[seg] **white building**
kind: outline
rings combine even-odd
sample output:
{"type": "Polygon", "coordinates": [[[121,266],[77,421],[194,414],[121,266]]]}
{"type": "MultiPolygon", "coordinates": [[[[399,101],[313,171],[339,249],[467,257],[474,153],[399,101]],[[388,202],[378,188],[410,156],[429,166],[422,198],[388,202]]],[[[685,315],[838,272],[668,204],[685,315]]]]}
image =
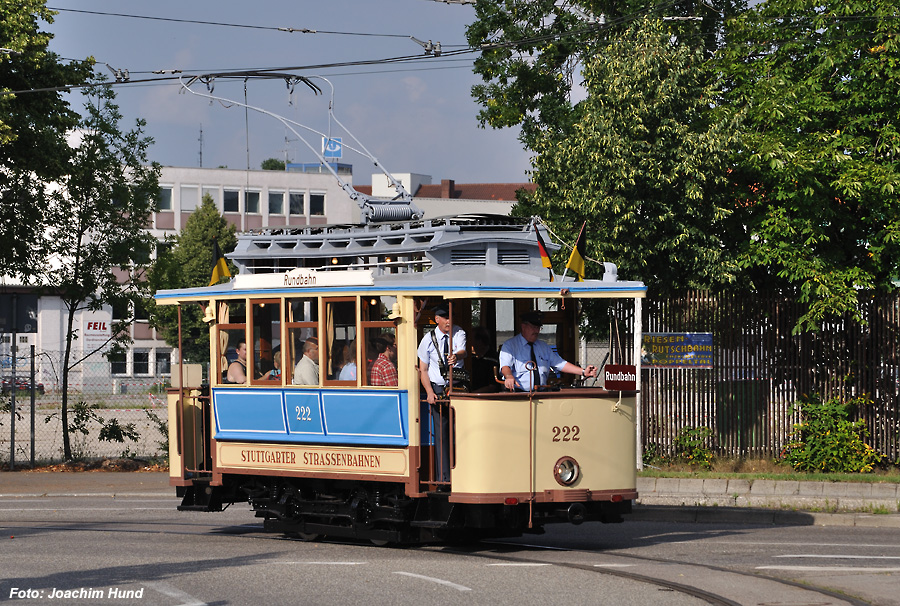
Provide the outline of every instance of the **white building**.
{"type": "MultiPolygon", "coordinates": [[[[340,186],[332,174],[317,164],[288,166],[288,171],[239,170],[222,168],[163,167],[160,178],[160,210],[153,215],[149,231],[160,240],[179,234],[205,194],[209,194],[224,217],[240,231],[275,227],[353,223],[359,220],[359,207],[340,186]]],[[[46,353],[39,362],[39,378],[49,391],[57,387],[58,363],[66,339],[65,310],[59,298],[46,295],[36,297],[30,289],[0,277],[0,369],[5,377],[10,372],[11,318],[10,297],[13,292],[30,306],[26,312],[21,311],[17,337],[19,362],[17,373],[28,374],[28,364],[23,358],[32,344],[39,353],[46,353]],[[50,365],[49,357],[55,354],[57,361],[50,365]]],[[[108,389],[111,383],[121,390],[144,388],[167,379],[173,360],[173,351],[150,326],[146,318],[137,317],[130,330],[133,343],[125,356],[110,360],[95,354],[69,377],[74,389],[108,389]]],[[[515,191],[523,187],[534,188],[532,184],[457,184],[452,180],[442,180],[440,185],[431,184],[431,176],[412,173],[394,175],[415,198],[414,203],[425,212],[425,218],[468,213],[508,214],[515,201],[515,191]]],[[[73,355],[80,358],[109,339],[113,319],[131,311],[105,308],[99,311],[79,313],[76,319],[78,334],[73,355]]],[[[396,193],[381,174],[372,176],[372,186],[357,186],[357,190],[370,196],[392,198],[396,193]]],[[[333,165],[343,181],[352,185],[352,171],[350,165],[333,165]]]]}

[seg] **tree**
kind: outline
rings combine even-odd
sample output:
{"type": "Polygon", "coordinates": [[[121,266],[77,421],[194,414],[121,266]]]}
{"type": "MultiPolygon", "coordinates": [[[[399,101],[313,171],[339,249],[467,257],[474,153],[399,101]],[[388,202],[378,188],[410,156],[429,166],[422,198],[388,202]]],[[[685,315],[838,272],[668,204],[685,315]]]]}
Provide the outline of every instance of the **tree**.
{"type": "MultiPolygon", "coordinates": [[[[115,95],[111,87],[101,85],[87,89],[88,100],[78,134],[80,141],[74,146],[71,161],[44,205],[47,221],[40,248],[45,264],[37,278],[44,287],[58,294],[65,309],[66,335],[62,374],[62,412],[64,458],[71,459],[68,417],[68,373],[85,358],[73,360],[72,343],[78,338],[75,320],[77,314],[86,310],[97,310],[106,305],[136,304],[145,295],[145,284],[139,274],[138,267],[148,260],[154,239],[144,228],[148,223],[158,195],[159,165],[148,166],[146,151],[153,140],[143,136],[144,121],[138,121],[135,130],[121,132],[119,124],[122,117],[114,103],[115,95]]],[[[113,327],[113,341],[120,345],[128,340],[126,329],[129,319],[113,327]]]]}
{"type": "Polygon", "coordinates": [[[580,65],[632,22],[647,17],[692,17],[700,21],[681,22],[680,32],[685,42],[705,49],[707,56],[717,47],[725,19],[745,9],[745,0],[683,0],[657,5],[640,0],[585,0],[561,3],[555,0],[477,0],[475,4],[476,20],[466,29],[469,46],[482,49],[473,69],[485,82],[472,88],[473,97],[483,106],[478,116],[481,124],[497,128],[521,126],[521,140],[529,150],[544,130],[568,125],[572,120],[574,79],[580,65]]]}
{"type": "Polygon", "coordinates": [[[49,184],[57,181],[66,172],[72,152],[66,141],[66,133],[78,125],[79,116],[63,98],[61,91],[27,92],[8,93],[83,84],[90,77],[92,61],[61,63],[58,56],[46,50],[52,35],[39,30],[39,19],[52,24],[54,13],[46,8],[43,0],[0,0],[0,49],[0,118],[0,242],[0,267],[3,274],[26,278],[34,273],[43,260],[38,246],[45,224],[44,202],[49,184]]]}
{"type": "Polygon", "coordinates": [[[742,145],[735,147],[733,180],[740,186],[743,198],[732,220],[732,235],[739,244],[740,261],[754,287],[797,288],[808,309],[796,329],[816,329],[824,319],[847,312],[855,315],[859,289],[890,289],[900,263],[900,103],[896,94],[900,76],[900,7],[892,0],[770,0],[729,23],[728,42],[716,62],[728,86],[719,102],[731,111],[743,111],[742,145]]]}
{"type": "Polygon", "coordinates": [[[269,158],[262,161],[261,166],[261,170],[284,171],[286,167],[285,161],[280,160],[273,158],[269,158]]]}
{"type": "MultiPolygon", "coordinates": [[[[213,242],[217,241],[223,254],[233,251],[237,243],[235,226],[227,222],[217,209],[211,197],[207,194],[203,198],[200,206],[190,217],[181,233],[175,238],[174,247],[159,256],[149,274],[149,281],[153,290],[208,286],[213,265],[213,242]]],[[[209,326],[203,322],[204,310],[202,305],[183,307],[181,316],[183,343],[181,354],[187,362],[204,363],[209,362],[209,326]]],[[[170,346],[178,348],[178,317],[176,307],[151,304],[150,320],[170,346]]],[[[237,273],[234,265],[229,262],[229,269],[233,276],[237,273]]]]}
{"type": "MultiPolygon", "coordinates": [[[[653,294],[666,294],[684,289],[711,286],[733,280],[735,265],[725,252],[720,236],[731,206],[730,190],[727,186],[728,154],[736,127],[734,120],[713,115],[709,103],[712,92],[703,51],[675,41],[667,24],[646,20],[635,23],[626,33],[611,40],[586,60],[583,75],[587,98],[573,107],[573,124],[567,128],[545,126],[534,140],[534,181],[538,188],[515,207],[516,214],[541,215],[558,234],[576,234],[585,220],[589,224],[587,256],[615,263],[624,277],[643,280],[653,294]]],[[[587,274],[598,278],[600,271],[591,263],[587,274]]]]}

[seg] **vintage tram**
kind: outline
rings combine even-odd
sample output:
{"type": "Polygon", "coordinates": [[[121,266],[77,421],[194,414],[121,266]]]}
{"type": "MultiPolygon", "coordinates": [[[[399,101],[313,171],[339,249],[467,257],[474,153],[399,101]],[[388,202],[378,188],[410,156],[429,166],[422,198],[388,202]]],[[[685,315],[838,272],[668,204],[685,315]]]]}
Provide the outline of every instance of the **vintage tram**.
{"type": "Polygon", "coordinates": [[[240,271],[231,281],[214,286],[157,292],[157,304],[204,307],[210,333],[210,363],[206,374],[201,365],[181,364],[173,367],[173,388],[169,391],[170,480],[182,500],[180,510],[218,511],[232,503],[247,502],[267,529],[311,540],[322,536],[363,538],[382,544],[457,537],[508,536],[540,531],[547,522],[621,521],[636,497],[636,420],[638,401],[640,304],[646,290],[641,283],[619,280],[610,264],[601,280],[576,281],[551,275],[541,262],[538,234],[552,241],[538,219],[469,215],[425,220],[416,217],[355,225],[269,229],[240,235],[237,249],[230,256],[240,271]],[[517,332],[519,315],[533,309],[544,310],[543,338],[568,360],[584,362],[585,346],[577,331],[584,304],[611,317],[610,344],[605,361],[617,365],[618,380],[579,380],[568,375],[532,391],[507,392],[495,377],[498,347],[517,332]],[[433,307],[442,303],[449,307],[451,323],[466,331],[468,354],[450,389],[433,407],[423,401],[416,347],[434,326],[433,307]],[[388,379],[373,370],[384,358],[394,365],[388,379]],[[243,367],[244,379],[228,371],[243,367]]]}

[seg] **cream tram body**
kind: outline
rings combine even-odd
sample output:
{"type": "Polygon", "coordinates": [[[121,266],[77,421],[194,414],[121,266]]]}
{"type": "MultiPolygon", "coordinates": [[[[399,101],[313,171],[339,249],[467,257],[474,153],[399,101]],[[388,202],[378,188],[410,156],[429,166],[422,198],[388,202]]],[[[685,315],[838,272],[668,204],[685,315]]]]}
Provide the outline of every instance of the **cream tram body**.
{"type": "MultiPolygon", "coordinates": [[[[579,306],[587,298],[632,305],[637,319],[645,289],[641,283],[614,281],[567,282],[482,275],[460,280],[460,273],[431,276],[408,274],[375,275],[368,269],[329,270],[323,268],[241,275],[223,285],[157,293],[158,304],[203,305],[210,328],[210,367],[208,388],[195,365],[175,366],[169,400],[170,478],[183,500],[181,509],[217,510],[229,502],[248,501],[269,529],[311,537],[325,535],[362,537],[378,541],[407,541],[472,531],[485,535],[512,535],[552,522],[619,521],[636,497],[636,427],[638,391],[606,391],[601,378],[596,387],[564,384],[551,391],[504,393],[497,386],[451,392],[441,403],[449,422],[449,483],[436,474],[442,458],[440,422],[423,402],[416,350],[421,339],[434,327],[428,310],[437,302],[449,303],[452,322],[466,330],[470,344],[480,326],[494,337],[496,350],[504,338],[519,332],[515,317],[534,306],[545,308],[556,330],[541,337],[553,340],[565,358],[576,355],[579,306]],[[365,344],[384,332],[395,336],[397,386],[371,386],[364,361],[374,359],[365,344]],[[293,331],[318,338],[320,384],[293,385],[291,371],[301,355],[293,331]],[[354,339],[357,374],[353,381],[328,376],[337,332],[354,339]],[[248,381],[239,385],[223,382],[228,351],[240,336],[248,342],[248,381]],[[282,373],[277,380],[258,378],[275,343],[281,349],[282,373]]],[[[626,359],[640,369],[634,346],[640,343],[638,321],[626,359]]]]}

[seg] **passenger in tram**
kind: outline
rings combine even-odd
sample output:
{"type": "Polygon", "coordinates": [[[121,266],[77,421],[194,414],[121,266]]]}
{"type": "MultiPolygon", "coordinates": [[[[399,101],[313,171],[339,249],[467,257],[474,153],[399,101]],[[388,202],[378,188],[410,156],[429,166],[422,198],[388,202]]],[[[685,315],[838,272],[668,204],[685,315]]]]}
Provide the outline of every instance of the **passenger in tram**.
{"type": "Polygon", "coordinates": [[[505,387],[511,391],[532,391],[533,386],[545,385],[551,368],[557,371],[584,377],[595,377],[598,369],[592,365],[583,368],[565,360],[544,341],[538,339],[543,322],[543,314],[539,311],[531,311],[521,315],[520,333],[502,344],[499,360],[505,387]],[[529,362],[533,362],[533,368],[529,369],[529,362]]]}
{"type": "Polygon", "coordinates": [[[280,380],[281,376],[281,357],[280,346],[276,346],[272,352],[272,362],[273,368],[262,376],[262,380],[280,380]]]}
{"type": "Polygon", "coordinates": [[[242,339],[238,344],[236,348],[237,357],[229,366],[226,375],[226,382],[240,384],[246,383],[247,353],[247,346],[246,341],[242,339]]]}
{"type": "Polygon", "coordinates": [[[369,373],[369,384],[372,386],[398,386],[398,376],[396,364],[397,356],[397,350],[394,335],[390,333],[384,333],[373,340],[372,345],[377,355],[369,373]]]}
{"type": "Polygon", "coordinates": [[[356,351],[356,340],[352,340],[346,345],[344,363],[337,378],[340,380],[356,380],[357,376],[356,351]]]}
{"type": "Polygon", "coordinates": [[[302,352],[302,356],[295,366],[292,381],[293,384],[302,385],[319,385],[319,363],[318,365],[319,353],[318,342],[316,337],[311,336],[307,338],[303,345],[302,352]]]}
{"type": "Polygon", "coordinates": [[[347,344],[341,340],[334,340],[332,345],[330,371],[328,378],[331,379],[338,379],[340,375],[341,370],[345,364],[345,359],[348,355],[347,350],[347,344]]]}

